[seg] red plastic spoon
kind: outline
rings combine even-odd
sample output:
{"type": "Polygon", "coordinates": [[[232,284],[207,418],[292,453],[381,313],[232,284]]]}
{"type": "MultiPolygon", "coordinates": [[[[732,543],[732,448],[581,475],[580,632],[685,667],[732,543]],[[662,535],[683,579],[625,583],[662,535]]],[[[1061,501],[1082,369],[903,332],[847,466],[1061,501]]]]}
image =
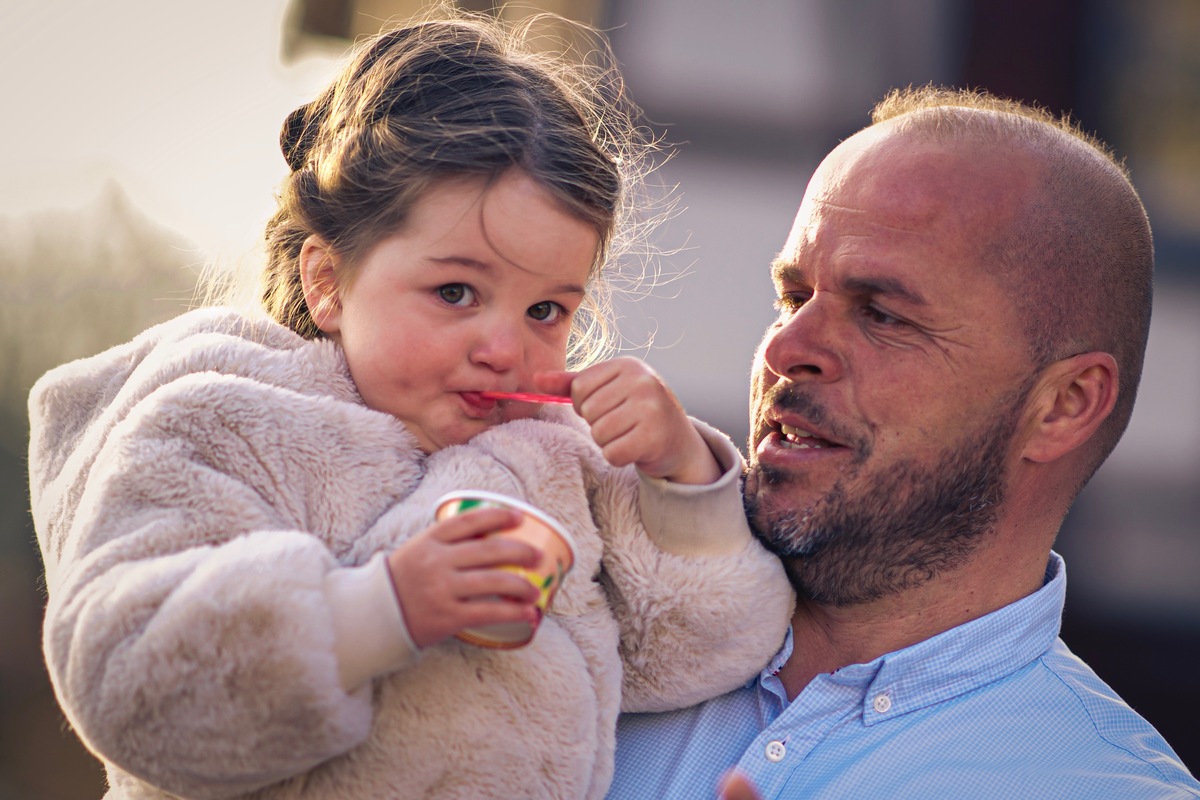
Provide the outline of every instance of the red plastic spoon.
{"type": "Polygon", "coordinates": [[[486,399],[511,401],[531,403],[545,403],[572,404],[572,399],[568,397],[535,393],[485,391],[480,393],[480,396],[486,399]]]}

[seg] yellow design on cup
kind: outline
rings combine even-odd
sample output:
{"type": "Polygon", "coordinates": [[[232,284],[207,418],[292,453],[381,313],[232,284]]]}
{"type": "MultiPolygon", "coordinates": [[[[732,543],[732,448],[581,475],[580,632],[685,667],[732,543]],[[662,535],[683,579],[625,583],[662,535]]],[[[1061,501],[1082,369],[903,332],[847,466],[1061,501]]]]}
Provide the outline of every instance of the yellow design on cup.
{"type": "Polygon", "coordinates": [[[516,510],[523,515],[523,521],[516,527],[497,531],[489,535],[507,536],[526,542],[539,550],[543,556],[533,569],[513,565],[501,567],[522,577],[539,590],[540,596],[536,603],[538,615],[534,623],[523,622],[504,623],[463,630],[455,635],[461,640],[480,646],[504,649],[518,648],[529,643],[574,561],[574,544],[569,534],[562,525],[542,511],[515,498],[494,492],[463,490],[450,493],[439,499],[435,515],[437,521],[478,508],[499,507],[516,510]]]}

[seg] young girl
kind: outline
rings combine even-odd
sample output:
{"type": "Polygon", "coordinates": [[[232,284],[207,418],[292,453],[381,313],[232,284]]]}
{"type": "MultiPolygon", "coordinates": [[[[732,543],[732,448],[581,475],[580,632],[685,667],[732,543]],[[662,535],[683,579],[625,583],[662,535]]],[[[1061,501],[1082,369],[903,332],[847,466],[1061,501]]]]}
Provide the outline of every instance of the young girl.
{"type": "Polygon", "coordinates": [[[43,643],[58,697],[80,738],[107,764],[111,798],[603,797],[610,779],[618,710],[660,710],[692,704],[743,683],[779,648],[790,612],[783,569],[753,541],[740,510],[738,452],[722,434],[688,419],[670,391],[638,360],[619,359],[565,372],[588,340],[588,316],[626,210],[637,154],[616,81],[581,80],[582,71],[532,55],[495,23],[465,17],[411,25],[367,41],[333,86],[287,119],[281,144],[292,169],[269,227],[263,320],[227,309],[193,310],[101,355],[60,367],[42,378],[31,395],[31,490],[49,595],[43,643]],[[535,619],[536,589],[500,565],[533,563],[535,549],[486,534],[516,524],[513,513],[492,508],[434,522],[435,502],[445,491],[470,488],[511,494],[560,520],[575,538],[576,562],[531,644],[514,650],[483,649],[453,637],[467,627],[535,619]],[[483,393],[533,389],[569,395],[574,408],[491,401],[483,393]]]}

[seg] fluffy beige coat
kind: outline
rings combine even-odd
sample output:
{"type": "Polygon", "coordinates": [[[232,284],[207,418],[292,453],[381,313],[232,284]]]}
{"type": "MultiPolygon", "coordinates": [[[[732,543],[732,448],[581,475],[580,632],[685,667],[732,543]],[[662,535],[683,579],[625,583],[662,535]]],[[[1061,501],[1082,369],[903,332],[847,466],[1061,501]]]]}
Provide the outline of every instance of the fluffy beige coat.
{"type": "MultiPolygon", "coordinates": [[[[217,309],[181,316],[105,353],[60,367],[44,376],[31,395],[30,475],[34,517],[49,590],[43,645],[55,690],[73,728],[109,770],[110,798],[601,798],[611,779],[616,713],[682,707],[728,690],[751,678],[782,643],[791,597],[780,564],[757,545],[726,499],[705,526],[688,523],[712,500],[680,493],[606,464],[580,421],[562,408],[494,428],[468,443],[425,457],[399,421],[362,405],[336,344],[306,341],[274,323],[251,320],[217,309]],[[562,521],[576,538],[577,561],[531,645],[515,651],[492,651],[452,640],[382,665],[358,686],[344,688],[346,650],[371,646],[341,631],[328,586],[430,524],[437,496],[457,488],[491,489],[520,497],[562,521]]],[[[363,607],[362,619],[394,619],[397,609],[363,607]]],[[[700,426],[716,449],[720,435],[700,426]]]]}

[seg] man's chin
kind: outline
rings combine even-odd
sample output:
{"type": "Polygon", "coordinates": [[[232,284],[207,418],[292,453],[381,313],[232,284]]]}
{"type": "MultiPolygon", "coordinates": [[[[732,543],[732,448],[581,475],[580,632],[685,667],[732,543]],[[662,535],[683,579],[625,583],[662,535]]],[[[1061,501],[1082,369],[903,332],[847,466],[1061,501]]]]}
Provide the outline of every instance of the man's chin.
{"type": "Polygon", "coordinates": [[[800,521],[812,511],[806,508],[798,512],[792,502],[792,498],[786,498],[770,491],[769,487],[763,491],[744,491],[743,502],[748,524],[757,540],[769,551],[783,559],[800,557],[809,553],[812,547],[811,538],[800,531],[800,521]]]}
{"type": "Polygon", "coordinates": [[[747,468],[744,479],[743,496],[765,515],[782,514],[794,517],[797,513],[805,514],[834,490],[835,486],[814,487],[806,474],[787,471],[772,467],[754,464],[747,468]]]}

